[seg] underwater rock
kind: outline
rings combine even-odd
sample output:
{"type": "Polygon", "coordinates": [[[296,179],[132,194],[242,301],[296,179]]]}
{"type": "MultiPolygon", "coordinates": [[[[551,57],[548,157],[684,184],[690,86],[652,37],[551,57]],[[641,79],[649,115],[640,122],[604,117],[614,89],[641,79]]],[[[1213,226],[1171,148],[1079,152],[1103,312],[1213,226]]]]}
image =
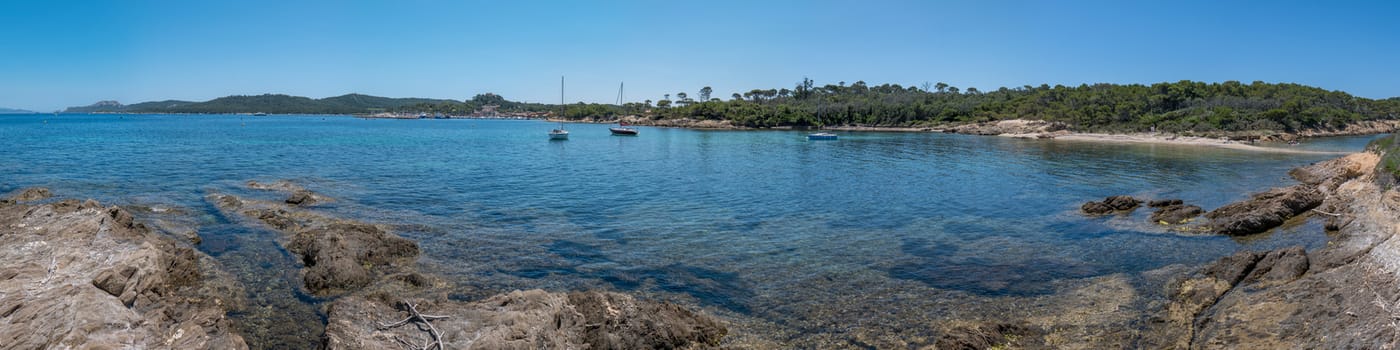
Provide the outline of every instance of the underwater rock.
{"type": "Polygon", "coordinates": [[[33,206],[20,205],[0,207],[0,260],[9,262],[0,274],[0,342],[7,348],[168,348],[191,349],[247,349],[243,339],[233,332],[224,315],[241,304],[242,292],[211,258],[178,241],[152,232],[144,225],[134,223],[129,213],[117,207],[103,207],[95,201],[67,200],[49,204],[33,206]]]}
{"type": "MultiPolygon", "coordinates": [[[[408,298],[421,313],[448,317],[431,321],[446,348],[519,349],[652,349],[713,348],[728,331],[725,326],[710,316],[692,312],[670,303],[639,300],[624,294],[597,291],[564,293],[527,290],[501,294],[476,302],[459,302],[440,297],[428,299],[408,298]]],[[[396,339],[407,339],[420,344],[429,339],[428,333],[412,326],[388,328],[380,326],[404,319],[406,306],[383,295],[367,297],[352,295],[333,301],[327,309],[328,323],[325,337],[327,349],[367,349],[398,348],[401,343],[396,339]]]]}
{"type": "Polygon", "coordinates": [[[33,187],[27,188],[12,193],[11,195],[7,196],[10,201],[21,202],[36,201],[46,199],[52,197],[52,193],[48,188],[42,187],[33,187]]]}
{"type": "Polygon", "coordinates": [[[258,221],[286,235],[287,239],[281,242],[287,250],[300,256],[304,265],[303,280],[306,288],[316,295],[330,295],[339,294],[367,286],[381,276],[400,271],[418,256],[419,249],[416,243],[388,232],[378,226],[357,221],[334,218],[295,208],[281,202],[261,201],[238,198],[232,195],[214,194],[211,201],[222,211],[258,221]]]}
{"type": "Polygon", "coordinates": [[[1327,197],[1311,185],[1296,185],[1291,187],[1279,188],[1253,195],[1250,199],[1230,204],[1207,213],[1206,217],[1211,220],[1207,225],[1213,233],[1230,235],[1245,235],[1263,232],[1281,225],[1287,220],[1318,206],[1327,197]]]}
{"type": "Polygon", "coordinates": [[[1166,207],[1174,205],[1182,205],[1184,202],[1180,199],[1163,199],[1159,200],[1155,200],[1149,201],[1147,205],[1154,208],[1166,207]]]}
{"type": "Polygon", "coordinates": [[[280,180],[270,183],[260,183],[256,181],[247,181],[246,186],[252,189],[286,192],[290,196],[283,202],[290,204],[301,206],[311,206],[319,203],[332,201],[331,198],[318,194],[288,180],[280,180]]]}
{"type": "Polygon", "coordinates": [[[1176,200],[1174,204],[1164,206],[1160,206],[1150,215],[1149,219],[1151,222],[1165,224],[1183,224],[1200,215],[1205,212],[1201,207],[1193,205],[1182,205],[1180,200],[1176,200]]]}
{"type": "Polygon", "coordinates": [[[933,348],[943,350],[980,350],[998,348],[1015,348],[1017,341],[1031,334],[1030,328],[1024,325],[1008,323],[989,323],[977,325],[957,327],[946,331],[936,340],[933,348]]]}

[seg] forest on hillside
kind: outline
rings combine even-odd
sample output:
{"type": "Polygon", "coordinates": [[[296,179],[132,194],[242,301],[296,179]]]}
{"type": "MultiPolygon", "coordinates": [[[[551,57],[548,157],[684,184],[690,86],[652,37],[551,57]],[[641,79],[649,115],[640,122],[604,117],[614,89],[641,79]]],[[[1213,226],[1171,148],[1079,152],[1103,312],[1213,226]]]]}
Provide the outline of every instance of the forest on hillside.
{"type": "Polygon", "coordinates": [[[1030,119],[1065,122],[1075,130],[1109,132],[1145,131],[1155,127],[1159,131],[1249,131],[1256,130],[1293,131],[1307,129],[1334,128],[1362,120],[1395,119],[1400,116],[1400,98],[1375,100],[1298,84],[1230,81],[1219,83],[1184,81],[1146,85],[1093,84],[1071,87],[1056,85],[1025,86],[984,91],[971,87],[963,89],[942,83],[906,87],[895,84],[871,86],[862,81],[818,86],[808,78],[791,88],[756,90],[731,94],[727,100],[717,97],[709,87],[701,88],[693,98],[684,91],[658,100],[623,105],[579,104],[570,106],[565,118],[609,118],[619,115],[643,115],[654,119],[677,118],[728,120],[747,127],[856,125],[905,127],[932,126],[1012,119],[1030,119]]]}

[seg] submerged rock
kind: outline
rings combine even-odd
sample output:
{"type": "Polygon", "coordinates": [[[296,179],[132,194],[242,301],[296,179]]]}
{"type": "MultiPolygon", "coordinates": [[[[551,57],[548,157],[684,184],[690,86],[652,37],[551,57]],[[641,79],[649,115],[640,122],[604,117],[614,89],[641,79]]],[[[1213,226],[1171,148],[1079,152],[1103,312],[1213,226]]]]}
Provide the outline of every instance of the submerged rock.
{"type": "MultiPolygon", "coordinates": [[[[716,346],[727,331],[726,327],[710,316],[693,312],[669,303],[638,300],[628,295],[609,292],[578,292],[564,293],[530,290],[509,292],[474,302],[461,302],[438,298],[427,300],[409,298],[421,313],[448,317],[431,321],[446,348],[517,349],[654,349],[704,348],[716,346]]],[[[381,327],[408,317],[406,306],[396,301],[352,295],[333,301],[327,309],[326,349],[379,349],[400,347],[399,338],[422,344],[429,338],[428,332],[412,325],[392,328],[381,327]]]]}
{"type": "Polygon", "coordinates": [[[1210,220],[1207,225],[1212,232],[1229,235],[1245,235],[1263,232],[1281,225],[1289,219],[1318,206],[1324,201],[1325,195],[1313,187],[1305,184],[1282,188],[1277,188],[1266,192],[1253,195],[1250,199],[1230,204],[1207,213],[1206,217],[1210,220]]]}
{"type": "Polygon", "coordinates": [[[933,348],[943,350],[979,350],[999,348],[1018,348],[1018,341],[1027,338],[1032,334],[1031,329],[1025,325],[1009,323],[988,323],[977,325],[957,327],[946,331],[936,340],[933,348]]]}
{"type": "Polygon", "coordinates": [[[1159,200],[1155,200],[1149,201],[1147,205],[1150,207],[1156,208],[1167,207],[1175,205],[1182,205],[1184,204],[1183,200],[1179,199],[1163,199],[1159,200]]]}
{"type": "Polygon", "coordinates": [[[221,211],[257,221],[284,234],[286,238],[280,242],[289,251],[299,256],[304,265],[303,278],[305,287],[315,295],[336,295],[367,286],[381,276],[401,271],[419,255],[419,249],[416,243],[388,232],[376,225],[329,217],[292,207],[285,203],[242,199],[231,195],[215,194],[210,199],[221,211]]]}
{"type": "Polygon", "coordinates": [[[1135,198],[1125,195],[1120,195],[1116,196],[1111,196],[1100,202],[1087,202],[1081,206],[1081,211],[1090,215],[1103,215],[1118,211],[1128,211],[1136,208],[1142,203],[1135,198]]]}
{"type": "Polygon", "coordinates": [[[248,348],[242,338],[233,332],[224,314],[242,304],[243,293],[229,277],[217,269],[217,262],[186,245],[152,232],[143,225],[133,222],[131,215],[118,207],[103,207],[94,201],[66,201],[34,206],[19,205],[0,207],[0,261],[9,261],[0,272],[0,341],[4,348],[130,348],[241,349],[248,348]]]}
{"type": "Polygon", "coordinates": [[[261,190],[280,191],[290,195],[283,203],[301,206],[310,206],[324,202],[330,202],[331,198],[320,195],[288,180],[280,180],[270,183],[260,183],[256,181],[248,181],[246,184],[249,188],[261,190]]]}
{"type": "Polygon", "coordinates": [[[40,187],[30,187],[32,188],[27,188],[14,192],[7,196],[10,201],[24,202],[33,201],[37,201],[53,197],[52,194],[48,188],[40,187]]]}
{"type": "Polygon", "coordinates": [[[1181,200],[1175,200],[1174,204],[1160,206],[1150,215],[1149,220],[1152,222],[1162,224],[1184,224],[1205,212],[1200,206],[1181,204],[1181,200]]]}

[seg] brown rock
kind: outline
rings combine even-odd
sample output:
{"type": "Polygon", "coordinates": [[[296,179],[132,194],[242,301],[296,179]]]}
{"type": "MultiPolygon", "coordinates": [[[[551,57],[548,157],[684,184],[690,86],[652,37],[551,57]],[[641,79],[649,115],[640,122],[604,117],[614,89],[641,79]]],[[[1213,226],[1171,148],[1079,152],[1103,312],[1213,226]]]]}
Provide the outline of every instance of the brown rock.
{"type": "Polygon", "coordinates": [[[1173,204],[1166,206],[1161,206],[1149,216],[1149,220],[1155,223],[1178,224],[1183,224],[1204,213],[1204,210],[1198,206],[1192,205],[1182,205],[1178,199],[1177,204],[1173,204]]]}
{"type": "Polygon", "coordinates": [[[979,325],[957,327],[946,331],[935,341],[934,348],[942,350],[981,350],[997,348],[1013,348],[1017,339],[1021,338],[1030,334],[1030,329],[1024,325],[1005,323],[988,323],[979,325]]]}
{"type": "Polygon", "coordinates": [[[1319,190],[1306,185],[1296,185],[1291,187],[1279,188],[1255,195],[1247,200],[1230,204],[1207,213],[1206,216],[1210,221],[1207,226],[1215,233],[1230,235],[1244,235],[1263,232],[1283,224],[1287,220],[1320,205],[1325,197],[1319,190]]]}
{"type": "Polygon", "coordinates": [[[52,193],[48,188],[40,187],[33,187],[31,188],[26,188],[12,193],[7,197],[12,201],[25,202],[43,200],[52,197],[52,193]]]}
{"type": "Polygon", "coordinates": [[[94,201],[67,200],[43,205],[17,205],[0,207],[0,227],[12,228],[0,234],[0,261],[7,261],[0,282],[0,347],[23,349],[48,348],[138,348],[245,349],[246,345],[224,317],[228,305],[213,301],[242,297],[242,292],[221,293],[214,287],[229,280],[215,280],[213,260],[167,237],[153,233],[143,225],[129,221],[130,215],[123,210],[102,207],[94,201]]]}
{"type": "MultiPolygon", "coordinates": [[[[539,289],[501,294],[477,302],[459,302],[436,297],[430,300],[413,299],[421,313],[450,317],[432,322],[441,333],[445,348],[518,349],[658,349],[706,348],[716,346],[728,330],[719,322],[708,316],[692,312],[668,303],[644,301],[623,294],[604,292],[550,293],[539,289]]],[[[326,349],[374,349],[399,347],[396,338],[419,340],[428,338],[426,333],[413,326],[383,329],[378,324],[395,322],[406,317],[407,313],[383,301],[352,295],[333,301],[327,309],[326,349]]]]}

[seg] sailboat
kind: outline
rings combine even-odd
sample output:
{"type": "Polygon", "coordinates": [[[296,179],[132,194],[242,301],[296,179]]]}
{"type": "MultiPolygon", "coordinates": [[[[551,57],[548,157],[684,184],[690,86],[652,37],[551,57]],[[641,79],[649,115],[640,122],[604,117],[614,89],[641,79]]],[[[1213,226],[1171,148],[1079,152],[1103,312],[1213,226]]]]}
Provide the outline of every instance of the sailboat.
{"type": "Polygon", "coordinates": [[[561,75],[561,101],[560,105],[561,111],[559,117],[559,123],[558,127],[549,131],[549,136],[550,140],[567,140],[569,133],[564,127],[562,123],[566,106],[564,102],[564,79],[561,75]]]}
{"type": "MultiPolygon", "coordinates": [[[[619,123],[618,127],[610,127],[609,129],[613,136],[638,136],[638,131],[636,128],[630,127],[630,124],[621,120],[621,116],[619,116],[619,123]]],[[[619,107],[623,106],[623,83],[620,83],[617,103],[619,107]]]]}

